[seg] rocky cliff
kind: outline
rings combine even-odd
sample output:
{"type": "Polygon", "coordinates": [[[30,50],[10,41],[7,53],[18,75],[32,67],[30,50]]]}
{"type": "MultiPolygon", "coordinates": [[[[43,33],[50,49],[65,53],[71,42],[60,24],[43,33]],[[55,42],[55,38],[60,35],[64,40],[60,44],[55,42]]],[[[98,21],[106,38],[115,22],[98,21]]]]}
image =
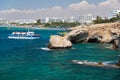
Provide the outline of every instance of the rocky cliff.
{"type": "Polygon", "coordinates": [[[109,23],[105,24],[99,24],[87,26],[82,27],[82,26],[77,27],[70,29],[73,30],[69,33],[65,35],[65,39],[66,38],[72,42],[76,42],[76,43],[80,42],[84,42],[97,43],[110,43],[114,41],[114,39],[116,39],[120,34],[120,23],[109,23]]]}
{"type": "Polygon", "coordinates": [[[99,24],[87,26],[80,26],[73,28],[71,28],[72,31],[67,34],[63,37],[59,36],[56,35],[51,37],[49,43],[48,47],[52,49],[59,49],[70,48],[72,47],[72,43],[79,43],[83,42],[96,43],[114,43],[114,47],[117,48],[118,48],[118,44],[120,44],[116,42],[119,41],[118,38],[120,35],[120,24],[118,21],[117,23],[113,23],[99,24]]]}
{"type": "Polygon", "coordinates": [[[74,30],[64,36],[68,41],[69,39],[72,43],[76,43],[85,41],[88,36],[88,32],[85,30],[74,30]]]}
{"type": "Polygon", "coordinates": [[[111,46],[112,49],[116,49],[120,50],[120,37],[118,37],[118,38],[114,40],[113,44],[111,46]]]}

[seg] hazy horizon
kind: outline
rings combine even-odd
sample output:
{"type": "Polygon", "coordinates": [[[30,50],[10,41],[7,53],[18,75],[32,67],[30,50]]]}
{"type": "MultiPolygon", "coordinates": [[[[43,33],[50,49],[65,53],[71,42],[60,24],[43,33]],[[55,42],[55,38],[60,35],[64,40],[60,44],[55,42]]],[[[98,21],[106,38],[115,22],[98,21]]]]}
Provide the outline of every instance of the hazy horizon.
{"type": "Polygon", "coordinates": [[[66,0],[68,1],[60,0],[45,0],[43,1],[39,0],[35,0],[31,1],[27,0],[22,1],[16,0],[1,0],[0,3],[1,6],[0,11],[0,18],[7,19],[36,19],[48,17],[58,17],[62,18],[74,16],[74,17],[79,16],[85,14],[93,14],[94,16],[94,17],[98,15],[98,16],[105,17],[109,17],[114,9],[120,9],[120,0],[99,0],[95,1],[91,0],[66,0]]]}

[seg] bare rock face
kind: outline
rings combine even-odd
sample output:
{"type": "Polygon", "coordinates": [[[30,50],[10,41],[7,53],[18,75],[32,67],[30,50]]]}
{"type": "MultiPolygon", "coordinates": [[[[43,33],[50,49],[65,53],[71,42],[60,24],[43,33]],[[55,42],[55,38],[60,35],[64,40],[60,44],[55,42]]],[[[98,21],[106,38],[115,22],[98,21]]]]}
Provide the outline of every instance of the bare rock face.
{"type": "Polygon", "coordinates": [[[107,30],[100,30],[102,29],[98,30],[90,30],[92,29],[88,30],[83,30],[77,29],[79,30],[74,30],[69,33],[65,35],[65,39],[66,38],[72,42],[73,43],[85,42],[94,43],[109,43],[113,41],[113,36],[111,31],[107,30]]]}
{"type": "Polygon", "coordinates": [[[72,31],[66,35],[64,36],[73,43],[75,42],[76,43],[82,42],[97,43],[111,43],[116,39],[119,37],[120,33],[120,23],[116,22],[118,23],[110,23],[100,24],[96,24],[88,26],[83,26],[85,27],[79,26],[72,29],[74,31],[72,31]]]}
{"type": "Polygon", "coordinates": [[[114,39],[113,45],[110,47],[113,49],[119,49],[120,51],[120,37],[118,37],[115,41],[114,39]]]}
{"type": "Polygon", "coordinates": [[[70,41],[63,37],[62,36],[54,35],[55,36],[51,36],[51,39],[50,37],[48,48],[53,49],[68,49],[72,47],[72,43],[70,41]]]}
{"type": "Polygon", "coordinates": [[[99,43],[100,42],[102,37],[98,35],[91,35],[90,37],[89,35],[86,41],[86,42],[91,43],[99,43]]]}
{"type": "Polygon", "coordinates": [[[113,36],[111,32],[112,31],[104,30],[98,30],[96,31],[89,31],[89,35],[86,41],[92,43],[109,43],[113,41],[113,36]]]}
{"type": "Polygon", "coordinates": [[[111,32],[112,31],[105,31],[101,32],[102,34],[101,33],[102,37],[102,38],[101,42],[105,43],[109,43],[113,41],[113,37],[111,36],[113,36],[111,32]]]}
{"type": "Polygon", "coordinates": [[[88,36],[88,32],[85,30],[74,30],[64,36],[65,38],[69,40],[73,43],[84,42],[88,36]]]}

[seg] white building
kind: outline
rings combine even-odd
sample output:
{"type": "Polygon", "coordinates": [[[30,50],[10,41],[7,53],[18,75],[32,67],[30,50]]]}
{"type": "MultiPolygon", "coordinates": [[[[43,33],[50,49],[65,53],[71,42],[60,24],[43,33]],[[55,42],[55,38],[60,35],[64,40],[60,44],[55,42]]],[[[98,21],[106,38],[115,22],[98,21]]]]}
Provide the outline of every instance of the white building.
{"type": "Polygon", "coordinates": [[[68,22],[73,23],[71,22],[76,22],[78,20],[74,17],[69,17],[67,21],[68,22]]]}
{"type": "Polygon", "coordinates": [[[10,24],[10,20],[8,20],[0,19],[0,24],[10,24]]]}
{"type": "Polygon", "coordinates": [[[41,23],[45,23],[58,22],[63,22],[63,19],[58,18],[54,17],[52,18],[45,18],[41,19],[41,23]]]}
{"type": "Polygon", "coordinates": [[[48,16],[48,18],[39,19],[41,20],[41,23],[49,23],[51,20],[48,16]]]}
{"type": "Polygon", "coordinates": [[[25,24],[36,23],[36,20],[26,19],[27,20],[22,19],[24,20],[11,20],[11,22],[13,22],[21,24],[25,24]]]}
{"type": "Polygon", "coordinates": [[[87,24],[92,23],[93,19],[93,15],[91,14],[86,14],[88,15],[83,15],[78,17],[78,22],[81,23],[89,23],[87,24]]]}
{"type": "Polygon", "coordinates": [[[59,18],[53,17],[51,20],[51,22],[62,22],[63,20],[59,18]]]}
{"type": "Polygon", "coordinates": [[[119,15],[120,11],[120,10],[113,10],[112,15],[112,17],[116,17],[118,13],[119,15]]]}

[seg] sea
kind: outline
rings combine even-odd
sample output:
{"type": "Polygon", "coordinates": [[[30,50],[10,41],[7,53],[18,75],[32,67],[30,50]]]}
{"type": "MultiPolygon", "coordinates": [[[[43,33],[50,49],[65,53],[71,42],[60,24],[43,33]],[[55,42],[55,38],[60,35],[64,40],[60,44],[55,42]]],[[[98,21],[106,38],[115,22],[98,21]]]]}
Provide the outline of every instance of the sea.
{"type": "Polygon", "coordinates": [[[116,61],[119,59],[118,56],[120,54],[119,51],[110,49],[108,47],[112,44],[88,43],[79,43],[73,44],[73,45],[72,49],[54,50],[48,49],[47,46],[49,44],[49,40],[51,35],[58,35],[60,32],[64,32],[64,30],[60,30],[40,29],[30,29],[30,31],[34,31],[35,33],[40,34],[40,39],[32,40],[22,40],[8,39],[8,35],[10,34],[14,31],[26,31],[29,29],[25,28],[19,28],[2,26],[0,28],[0,80],[120,80],[120,69],[104,67],[98,67],[88,66],[77,64],[72,63],[72,60],[78,60],[96,62],[101,62],[99,61],[106,62],[116,61]]]}

